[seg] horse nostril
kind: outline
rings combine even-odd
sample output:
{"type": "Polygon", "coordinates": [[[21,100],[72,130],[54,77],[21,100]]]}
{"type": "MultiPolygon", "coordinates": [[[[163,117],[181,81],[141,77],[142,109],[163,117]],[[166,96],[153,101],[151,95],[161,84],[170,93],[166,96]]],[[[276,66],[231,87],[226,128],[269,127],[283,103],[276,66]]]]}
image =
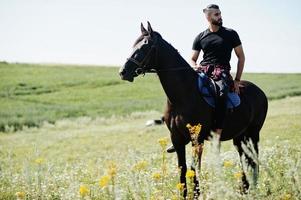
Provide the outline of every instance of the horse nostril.
{"type": "Polygon", "coordinates": [[[120,74],[122,76],[126,74],[126,72],[127,71],[124,70],[120,71],[119,75],[120,74]]]}

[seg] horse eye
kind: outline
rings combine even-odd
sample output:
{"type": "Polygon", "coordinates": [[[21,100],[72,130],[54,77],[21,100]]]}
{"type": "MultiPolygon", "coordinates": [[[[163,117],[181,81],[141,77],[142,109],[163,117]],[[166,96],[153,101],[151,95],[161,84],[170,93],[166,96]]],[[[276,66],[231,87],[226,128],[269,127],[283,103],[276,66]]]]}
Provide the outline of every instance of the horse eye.
{"type": "Polygon", "coordinates": [[[147,44],[148,42],[148,40],[144,40],[144,43],[147,44]]]}

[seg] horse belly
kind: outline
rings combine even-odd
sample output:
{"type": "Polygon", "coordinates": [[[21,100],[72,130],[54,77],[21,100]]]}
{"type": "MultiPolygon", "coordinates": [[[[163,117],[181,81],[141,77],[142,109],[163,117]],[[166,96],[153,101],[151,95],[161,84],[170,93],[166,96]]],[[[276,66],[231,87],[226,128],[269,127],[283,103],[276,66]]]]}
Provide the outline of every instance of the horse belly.
{"type": "Polygon", "coordinates": [[[221,136],[221,140],[223,141],[232,139],[238,136],[244,132],[250,125],[252,121],[253,117],[253,116],[252,112],[248,109],[242,109],[246,106],[242,105],[235,110],[234,111],[227,114],[224,124],[224,128],[222,133],[221,136]]]}

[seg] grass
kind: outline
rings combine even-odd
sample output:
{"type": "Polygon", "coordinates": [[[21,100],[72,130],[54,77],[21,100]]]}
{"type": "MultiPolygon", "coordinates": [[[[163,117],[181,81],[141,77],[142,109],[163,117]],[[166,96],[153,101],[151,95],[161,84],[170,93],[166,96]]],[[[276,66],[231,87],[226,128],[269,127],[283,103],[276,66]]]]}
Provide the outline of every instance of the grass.
{"type": "MultiPolygon", "coordinates": [[[[0,133],[0,199],[6,200],[15,199],[106,199],[181,199],[181,185],[177,185],[179,180],[176,155],[163,153],[169,141],[169,133],[165,126],[144,127],[146,120],[161,117],[165,96],[155,75],[139,78],[132,84],[119,80],[117,68],[68,66],[47,66],[0,63],[0,118],[1,130],[7,131],[0,133]]],[[[300,146],[301,138],[301,101],[300,92],[300,74],[244,74],[244,78],[255,82],[266,92],[270,101],[267,119],[261,133],[260,148],[260,176],[257,188],[252,188],[246,196],[239,193],[241,170],[238,154],[230,141],[223,143],[221,153],[217,155],[212,142],[206,142],[201,173],[197,174],[201,181],[201,199],[280,199],[285,200],[301,198],[301,150],[300,146]]],[[[188,186],[192,189],[192,183],[188,177],[188,186]]],[[[187,155],[191,152],[191,147],[187,146],[187,155]]],[[[187,156],[189,163],[192,157],[187,156]]]]}
{"type": "MultiPolygon", "coordinates": [[[[168,138],[168,129],[164,126],[145,127],[146,120],[159,116],[161,112],[155,111],[137,112],[125,116],[114,116],[107,118],[98,118],[82,117],[75,119],[67,119],[59,120],[54,124],[45,123],[39,128],[28,128],[9,134],[1,133],[0,138],[0,199],[14,199],[18,196],[25,199],[145,199],[180,199],[181,192],[177,186],[178,176],[176,154],[163,154],[166,143],[163,142],[163,147],[157,142],[161,138],[168,138]],[[165,156],[165,162],[161,159],[165,156]]],[[[270,102],[268,117],[261,133],[260,150],[260,174],[258,188],[253,188],[248,195],[242,195],[238,192],[240,184],[240,167],[238,155],[230,141],[222,144],[221,154],[214,154],[213,147],[209,142],[205,142],[205,151],[203,159],[202,172],[198,175],[201,179],[202,199],[297,199],[301,198],[300,184],[301,170],[301,149],[299,145],[301,141],[300,135],[301,125],[301,97],[291,97],[270,102]]],[[[187,154],[190,155],[191,148],[187,146],[187,154]]],[[[192,184],[188,179],[190,189],[192,184]]],[[[169,143],[169,139],[164,139],[169,143]]],[[[190,163],[191,159],[187,156],[190,163]]]]}
{"type": "Polygon", "coordinates": [[[53,123],[59,119],[72,117],[87,116],[95,117],[100,116],[106,117],[114,115],[123,115],[131,113],[134,110],[149,110],[155,107],[163,110],[163,107],[158,106],[158,101],[163,100],[163,94],[158,82],[155,84],[155,77],[149,77],[150,85],[144,84],[130,85],[119,78],[117,68],[107,67],[100,68],[94,67],[45,66],[19,65],[2,65],[0,67],[1,80],[0,91],[0,130],[4,130],[6,126],[11,126],[16,129],[20,129],[23,125],[28,126],[39,126],[44,120],[53,123]]]}
{"type": "MultiPolygon", "coordinates": [[[[115,115],[120,115],[125,116],[135,111],[144,111],[153,110],[162,112],[166,100],[165,95],[155,74],[148,74],[144,77],[137,78],[133,84],[120,80],[117,67],[74,66],[54,65],[9,64],[1,62],[0,65],[0,131],[13,131],[22,129],[23,126],[34,127],[39,127],[46,121],[50,123],[54,123],[58,120],[66,118],[75,118],[85,116],[94,118],[99,117],[109,117],[115,115]]],[[[289,96],[301,95],[301,74],[250,74],[246,73],[243,78],[251,81],[259,85],[266,93],[270,100],[280,99],[289,96]]]]}

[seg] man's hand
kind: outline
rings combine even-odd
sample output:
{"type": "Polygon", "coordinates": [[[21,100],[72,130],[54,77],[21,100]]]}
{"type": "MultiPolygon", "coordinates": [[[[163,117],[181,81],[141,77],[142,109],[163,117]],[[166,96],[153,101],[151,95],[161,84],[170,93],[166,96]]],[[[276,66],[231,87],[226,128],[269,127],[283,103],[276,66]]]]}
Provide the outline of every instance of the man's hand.
{"type": "Polygon", "coordinates": [[[202,70],[202,66],[201,65],[197,65],[193,67],[196,72],[201,72],[202,70]]]}
{"type": "Polygon", "coordinates": [[[239,89],[240,81],[236,80],[234,80],[234,92],[238,94],[240,93],[239,89]]]}

